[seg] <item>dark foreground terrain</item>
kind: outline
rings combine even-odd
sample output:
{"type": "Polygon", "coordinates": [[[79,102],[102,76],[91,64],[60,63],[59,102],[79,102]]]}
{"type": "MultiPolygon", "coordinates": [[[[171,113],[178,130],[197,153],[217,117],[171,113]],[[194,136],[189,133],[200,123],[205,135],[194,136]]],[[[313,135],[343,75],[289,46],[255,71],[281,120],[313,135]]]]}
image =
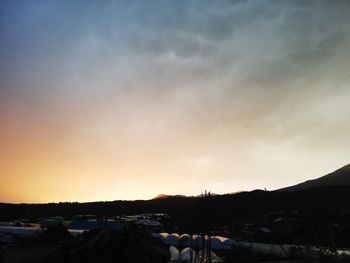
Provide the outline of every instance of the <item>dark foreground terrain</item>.
{"type": "MultiPolygon", "coordinates": [[[[198,233],[228,237],[239,242],[275,244],[292,244],[298,247],[314,247],[335,252],[342,248],[350,248],[350,166],[348,165],[326,176],[294,186],[274,191],[257,190],[232,194],[189,197],[181,196],[164,196],[150,200],[79,203],[21,204],[0,204],[0,222],[10,222],[14,225],[28,226],[39,225],[43,218],[59,216],[65,222],[75,220],[78,216],[89,219],[92,214],[98,221],[107,222],[109,218],[129,226],[118,231],[109,229],[92,230],[76,238],[71,237],[64,227],[44,232],[39,237],[24,239],[14,245],[9,246],[1,244],[3,262],[167,262],[169,258],[169,249],[151,237],[150,233],[160,232],[193,234],[198,233]],[[153,215],[164,215],[156,222],[156,228],[141,229],[132,224],[127,223],[131,215],[140,215],[137,220],[145,220],[144,214],[149,214],[153,221],[153,215]]],[[[277,260],[272,258],[266,258],[241,248],[231,254],[225,255],[226,262],[259,262],[277,260]]],[[[322,257],[319,262],[326,262],[322,257]]],[[[326,261],[332,263],[332,258],[326,261]]]]}
{"type": "MultiPolygon", "coordinates": [[[[63,262],[72,263],[107,263],[111,262],[130,263],[148,263],[181,262],[179,261],[170,261],[170,256],[169,247],[142,229],[132,227],[121,230],[102,229],[84,232],[80,237],[73,237],[63,228],[55,228],[49,229],[38,236],[18,239],[16,243],[0,251],[0,263],[59,263],[63,262]]],[[[210,261],[213,262],[238,262],[242,263],[253,262],[291,262],[295,263],[306,262],[322,262],[326,263],[331,262],[348,262],[349,256],[343,256],[339,255],[335,258],[334,254],[314,255],[310,253],[305,255],[300,253],[296,250],[289,254],[287,258],[274,255],[268,251],[261,253],[248,248],[237,246],[231,250],[221,251],[215,251],[222,261],[210,261]]],[[[208,261],[199,261],[202,262],[210,262],[208,261]]]]}
{"type": "Polygon", "coordinates": [[[208,205],[204,208],[200,197],[192,197],[172,196],[160,199],[144,201],[124,201],[80,203],[26,204],[0,204],[0,221],[25,219],[29,222],[36,222],[40,217],[59,216],[70,218],[76,215],[93,214],[99,217],[109,217],[128,214],[151,213],[165,213],[170,216],[163,223],[166,232],[185,232],[194,233],[200,231],[205,223],[213,231],[230,237],[262,242],[311,244],[327,246],[350,247],[350,186],[330,186],[328,187],[317,187],[291,192],[270,192],[258,190],[229,195],[216,195],[212,196],[208,205]]]}
{"type": "Polygon", "coordinates": [[[25,239],[13,246],[4,250],[1,262],[5,263],[44,262],[50,263],[73,262],[77,263],[82,262],[94,263],[95,262],[124,262],[157,263],[166,262],[169,258],[169,252],[167,248],[162,246],[149,236],[142,232],[129,230],[117,231],[104,229],[86,232],[80,237],[72,237],[63,229],[51,229],[37,237],[33,237],[25,239]]]}

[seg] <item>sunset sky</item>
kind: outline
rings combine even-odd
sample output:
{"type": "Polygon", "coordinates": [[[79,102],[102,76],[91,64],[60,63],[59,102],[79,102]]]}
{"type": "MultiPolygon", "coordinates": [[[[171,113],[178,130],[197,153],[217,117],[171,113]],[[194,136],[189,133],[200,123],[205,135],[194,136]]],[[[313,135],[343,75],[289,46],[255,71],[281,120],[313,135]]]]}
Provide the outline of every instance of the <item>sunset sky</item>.
{"type": "Polygon", "coordinates": [[[149,199],[161,193],[174,194],[198,195],[206,189],[216,193],[226,193],[259,188],[274,189],[322,176],[350,162],[350,1],[80,1],[22,1],[2,0],[0,4],[0,202],[34,202],[85,201],[128,199],[149,199]]]}

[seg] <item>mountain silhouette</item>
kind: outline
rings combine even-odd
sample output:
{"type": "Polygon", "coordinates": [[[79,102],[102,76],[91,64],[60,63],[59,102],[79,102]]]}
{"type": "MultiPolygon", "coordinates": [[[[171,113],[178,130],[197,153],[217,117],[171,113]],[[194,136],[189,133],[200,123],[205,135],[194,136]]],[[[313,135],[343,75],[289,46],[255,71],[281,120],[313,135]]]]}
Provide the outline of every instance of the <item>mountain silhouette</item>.
{"type": "Polygon", "coordinates": [[[349,164],[337,170],[324,176],[312,180],[308,180],[302,183],[301,183],[291,186],[279,189],[276,191],[291,191],[289,192],[306,189],[313,187],[326,186],[348,185],[350,185],[350,164],[349,164]]]}
{"type": "Polygon", "coordinates": [[[168,195],[164,194],[161,194],[157,195],[157,196],[153,198],[153,200],[158,199],[163,199],[169,197],[168,195]]]}

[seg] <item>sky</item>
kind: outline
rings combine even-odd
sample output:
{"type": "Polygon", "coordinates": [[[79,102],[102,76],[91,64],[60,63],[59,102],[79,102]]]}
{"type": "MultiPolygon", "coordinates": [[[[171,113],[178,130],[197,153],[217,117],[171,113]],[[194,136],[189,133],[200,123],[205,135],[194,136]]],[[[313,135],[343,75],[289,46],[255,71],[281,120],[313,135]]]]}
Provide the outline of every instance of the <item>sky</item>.
{"type": "Polygon", "coordinates": [[[322,176],[350,163],[350,1],[152,1],[129,1],[2,0],[0,7],[0,202],[46,202],[150,199],[161,193],[170,194],[196,195],[208,190],[218,194],[265,188],[272,190],[322,176]]]}

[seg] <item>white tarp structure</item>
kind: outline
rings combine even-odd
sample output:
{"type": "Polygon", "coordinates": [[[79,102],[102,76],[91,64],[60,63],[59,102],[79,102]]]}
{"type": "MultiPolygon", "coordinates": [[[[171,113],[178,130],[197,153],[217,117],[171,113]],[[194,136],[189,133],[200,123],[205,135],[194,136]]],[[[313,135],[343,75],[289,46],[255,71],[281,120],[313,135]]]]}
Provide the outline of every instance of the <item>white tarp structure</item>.
{"type": "Polygon", "coordinates": [[[180,237],[180,245],[184,247],[188,247],[192,245],[191,244],[192,239],[190,235],[186,234],[182,234],[180,237]]]}
{"type": "Polygon", "coordinates": [[[164,244],[169,245],[184,247],[201,248],[207,248],[209,247],[213,249],[222,250],[229,250],[234,248],[237,246],[236,242],[232,239],[224,237],[218,236],[214,236],[210,237],[207,235],[204,236],[200,235],[194,235],[190,236],[189,234],[184,234],[180,235],[176,233],[171,234],[165,233],[161,233],[157,234],[153,234],[153,236],[160,239],[164,244]]]}
{"type": "MultiPolygon", "coordinates": [[[[179,249],[174,246],[170,246],[169,248],[170,256],[170,262],[174,262],[193,263],[201,262],[201,260],[206,261],[209,254],[204,250],[200,250],[197,254],[196,251],[189,247],[184,248],[180,251],[179,249]]],[[[210,260],[213,263],[225,262],[220,258],[212,251],[210,251],[210,260]]]]}
{"type": "MultiPolygon", "coordinates": [[[[321,254],[325,255],[333,253],[328,248],[324,247],[305,246],[301,245],[299,246],[292,244],[273,244],[261,243],[241,241],[237,243],[239,247],[242,247],[258,253],[277,256],[283,258],[287,258],[296,253],[300,254],[309,255],[321,255],[321,254]]],[[[345,257],[350,257],[350,249],[337,249],[337,255],[345,257]]]]}
{"type": "Polygon", "coordinates": [[[166,238],[165,242],[168,246],[169,245],[179,246],[180,242],[180,235],[176,233],[175,233],[168,235],[166,238]]]}
{"type": "Polygon", "coordinates": [[[235,248],[237,244],[236,243],[235,241],[229,238],[224,237],[220,236],[215,236],[211,238],[211,243],[210,247],[213,249],[222,249],[227,250],[235,248]]]}
{"type": "Polygon", "coordinates": [[[171,246],[169,247],[170,257],[170,262],[186,262],[193,263],[198,262],[198,260],[195,251],[191,248],[188,247],[180,251],[175,246],[171,246]]]}

